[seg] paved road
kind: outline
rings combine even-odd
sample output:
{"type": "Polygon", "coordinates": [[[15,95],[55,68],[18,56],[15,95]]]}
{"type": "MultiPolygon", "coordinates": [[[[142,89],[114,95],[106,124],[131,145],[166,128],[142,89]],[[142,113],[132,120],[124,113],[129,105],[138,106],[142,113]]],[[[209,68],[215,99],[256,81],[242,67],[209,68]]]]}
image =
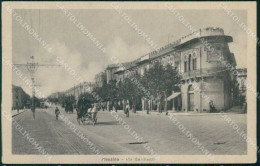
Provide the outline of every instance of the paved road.
{"type": "MultiPolygon", "coordinates": [[[[86,143],[75,134],[62,120],[56,121],[53,108],[36,111],[36,119],[33,120],[31,111],[27,111],[14,117],[25,130],[50,154],[95,154],[86,143]]],[[[121,116],[125,123],[129,125],[146,143],[158,154],[190,154],[199,155],[203,153],[196,145],[181,132],[165,114],[157,115],[136,114],[130,113],[130,118],[126,118],[120,110],[117,116],[121,116]]],[[[78,125],[76,118],[76,113],[72,114],[66,114],[62,108],[61,113],[65,115],[103,154],[141,154],[148,155],[149,153],[142,144],[136,144],[137,140],[107,111],[100,111],[98,114],[98,122],[96,126],[88,125],[78,125]]],[[[175,116],[199,141],[212,154],[246,154],[246,141],[235,133],[231,126],[218,115],[188,116],[183,116],[179,115],[175,116]]],[[[40,154],[13,126],[13,147],[12,149],[14,154],[40,154]]],[[[246,131],[246,114],[233,114],[228,116],[234,120],[242,130],[246,131]]]]}

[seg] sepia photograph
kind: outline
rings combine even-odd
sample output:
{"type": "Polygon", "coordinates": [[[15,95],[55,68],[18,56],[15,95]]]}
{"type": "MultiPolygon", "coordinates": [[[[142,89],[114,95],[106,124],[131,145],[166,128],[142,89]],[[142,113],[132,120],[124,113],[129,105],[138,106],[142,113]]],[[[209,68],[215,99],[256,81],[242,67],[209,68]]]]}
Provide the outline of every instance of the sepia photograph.
{"type": "Polygon", "coordinates": [[[83,163],[87,164],[98,163],[248,163],[255,163],[259,148],[256,144],[256,102],[260,99],[256,87],[256,46],[260,43],[256,35],[256,3],[252,2],[106,2],[58,2],[2,2],[2,39],[3,43],[2,64],[2,134],[3,150],[2,159],[4,163],[83,163]]]}

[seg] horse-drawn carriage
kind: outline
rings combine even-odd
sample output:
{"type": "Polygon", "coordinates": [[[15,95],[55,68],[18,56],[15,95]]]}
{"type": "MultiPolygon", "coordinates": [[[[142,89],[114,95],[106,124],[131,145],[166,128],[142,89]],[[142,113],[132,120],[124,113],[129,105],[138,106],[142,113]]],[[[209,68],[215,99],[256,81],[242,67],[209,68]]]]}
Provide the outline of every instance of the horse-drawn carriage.
{"type": "Polygon", "coordinates": [[[84,124],[82,125],[90,124],[95,125],[97,122],[97,113],[99,109],[98,104],[91,104],[91,102],[84,97],[83,97],[79,99],[78,104],[77,112],[78,116],[77,120],[80,126],[80,124],[84,124]]]}
{"type": "Polygon", "coordinates": [[[97,122],[97,112],[86,112],[78,122],[80,123],[78,124],[82,123],[84,125],[88,124],[92,124],[94,127],[97,122]]]}
{"type": "Polygon", "coordinates": [[[72,103],[68,103],[66,104],[65,105],[65,112],[68,113],[73,113],[73,104],[72,103]]]}
{"type": "Polygon", "coordinates": [[[64,102],[65,112],[68,113],[73,113],[73,109],[74,107],[73,106],[75,102],[75,98],[72,96],[67,96],[69,97],[65,98],[65,104],[64,102]]]}

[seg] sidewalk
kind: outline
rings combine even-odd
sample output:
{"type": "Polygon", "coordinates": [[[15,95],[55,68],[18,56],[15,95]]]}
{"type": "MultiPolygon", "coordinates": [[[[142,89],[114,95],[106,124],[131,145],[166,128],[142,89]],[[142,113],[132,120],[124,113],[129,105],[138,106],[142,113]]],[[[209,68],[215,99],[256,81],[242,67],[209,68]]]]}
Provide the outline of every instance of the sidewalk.
{"type": "Polygon", "coordinates": [[[205,113],[191,112],[170,112],[168,113],[176,116],[177,115],[181,115],[188,116],[186,115],[191,116],[197,116],[212,115],[221,115],[219,114],[224,115],[236,114],[240,114],[241,113],[233,112],[225,112],[211,113],[205,113]]]}
{"type": "MultiPolygon", "coordinates": [[[[215,113],[207,113],[191,112],[182,112],[168,111],[168,115],[171,115],[169,114],[176,116],[176,115],[185,116],[197,116],[208,115],[212,115],[227,114],[240,114],[236,112],[231,112],[215,113]]],[[[137,111],[138,114],[144,114],[148,115],[150,114],[155,115],[166,115],[166,112],[158,113],[160,112],[154,111],[150,111],[149,114],[147,114],[146,111],[137,111]]]]}
{"type": "MultiPolygon", "coordinates": [[[[241,114],[241,113],[237,111],[235,112],[230,112],[226,111],[228,112],[216,113],[201,113],[194,111],[196,112],[182,112],[168,111],[168,115],[171,115],[169,114],[176,116],[176,115],[179,116],[197,116],[214,115],[220,115],[220,114],[224,115],[237,114],[241,114]]],[[[134,115],[148,115],[146,116],[153,115],[162,115],[166,116],[166,112],[158,113],[160,112],[154,111],[149,111],[149,114],[147,114],[146,110],[140,111],[136,111],[136,113],[133,113],[131,109],[130,111],[130,116],[131,114],[134,115]]],[[[123,110],[117,110],[118,113],[124,113],[123,110]]]]}
{"type": "MultiPolygon", "coordinates": [[[[130,116],[131,114],[138,115],[138,114],[141,115],[139,114],[144,115],[150,115],[150,114],[153,115],[159,115],[163,114],[166,115],[166,113],[165,112],[161,113],[154,111],[151,112],[150,110],[149,114],[146,114],[148,113],[145,111],[136,111],[136,113],[134,113],[131,109],[130,111],[130,116]]],[[[124,111],[122,110],[117,110],[118,113],[120,113],[124,114],[124,111]]],[[[100,111],[102,111],[101,109],[100,111]]],[[[107,111],[106,109],[105,111],[107,111]]]]}
{"type": "Polygon", "coordinates": [[[22,109],[24,110],[19,110],[19,114],[17,111],[18,110],[12,110],[12,117],[13,117],[22,113],[31,109],[22,109]]]}

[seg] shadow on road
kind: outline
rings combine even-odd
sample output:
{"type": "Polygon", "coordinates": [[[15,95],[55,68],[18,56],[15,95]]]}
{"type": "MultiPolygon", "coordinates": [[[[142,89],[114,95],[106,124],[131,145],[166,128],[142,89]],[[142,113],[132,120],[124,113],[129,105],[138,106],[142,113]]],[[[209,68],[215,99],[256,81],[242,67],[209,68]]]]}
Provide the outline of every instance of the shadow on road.
{"type": "Polygon", "coordinates": [[[116,121],[112,121],[114,122],[97,122],[96,125],[118,125],[118,122],[116,121]]]}

